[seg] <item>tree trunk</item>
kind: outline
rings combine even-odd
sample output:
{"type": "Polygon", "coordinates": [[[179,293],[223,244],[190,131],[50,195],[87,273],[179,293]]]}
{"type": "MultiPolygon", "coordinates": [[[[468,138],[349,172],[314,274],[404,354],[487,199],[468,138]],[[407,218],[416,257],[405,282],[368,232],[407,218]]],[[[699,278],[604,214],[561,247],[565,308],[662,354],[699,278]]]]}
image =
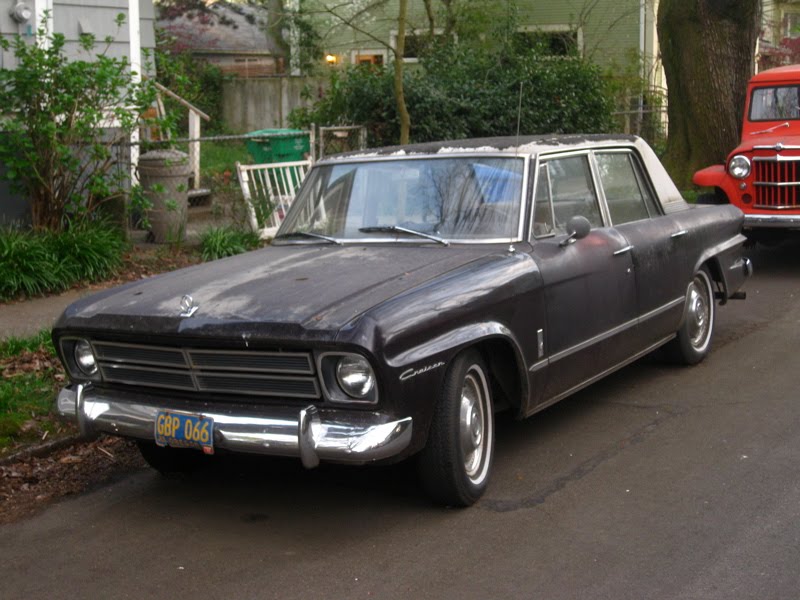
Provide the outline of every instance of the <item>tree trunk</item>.
{"type": "Polygon", "coordinates": [[[753,71],[755,47],[759,29],[760,0],[661,0],[658,11],[657,27],[668,90],[669,134],[664,163],[680,189],[690,187],[692,174],[700,168],[725,161],[727,154],[738,144],[747,82],[753,71]]]}
{"type": "Polygon", "coordinates": [[[410,127],[410,118],[405,101],[403,80],[404,62],[403,57],[404,53],[406,20],[408,0],[399,0],[399,12],[397,24],[397,33],[395,55],[394,88],[400,124],[400,144],[407,144],[409,141],[410,127]]]}

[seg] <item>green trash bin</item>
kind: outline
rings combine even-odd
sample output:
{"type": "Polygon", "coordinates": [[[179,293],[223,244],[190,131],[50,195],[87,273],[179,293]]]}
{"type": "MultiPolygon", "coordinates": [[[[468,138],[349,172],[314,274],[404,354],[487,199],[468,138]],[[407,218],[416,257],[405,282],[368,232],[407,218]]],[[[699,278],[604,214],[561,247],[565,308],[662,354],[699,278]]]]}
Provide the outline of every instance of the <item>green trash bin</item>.
{"type": "Polygon", "coordinates": [[[246,135],[251,138],[246,143],[247,150],[253,158],[255,163],[274,163],[300,161],[305,159],[310,152],[310,133],[307,131],[291,129],[266,129],[250,132],[246,135]]]}

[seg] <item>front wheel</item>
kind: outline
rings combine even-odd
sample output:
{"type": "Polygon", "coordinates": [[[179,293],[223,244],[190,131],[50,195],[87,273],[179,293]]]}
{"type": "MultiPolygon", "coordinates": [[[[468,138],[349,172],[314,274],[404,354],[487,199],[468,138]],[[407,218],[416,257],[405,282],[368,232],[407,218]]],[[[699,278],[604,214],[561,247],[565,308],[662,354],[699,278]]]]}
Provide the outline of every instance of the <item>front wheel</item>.
{"type": "Polygon", "coordinates": [[[688,365],[693,365],[702,361],[709,354],[713,331],[715,316],[714,294],[710,277],[706,268],[701,268],[693,277],[687,288],[683,322],[677,333],[677,337],[667,346],[668,355],[676,362],[688,365]]]}
{"type": "Polygon", "coordinates": [[[476,350],[469,350],[457,356],[448,370],[435,411],[427,444],[419,456],[419,468],[422,484],[430,496],[439,503],[454,506],[470,506],[483,494],[488,484],[494,449],[494,418],[488,371],[484,360],[476,350]]]}

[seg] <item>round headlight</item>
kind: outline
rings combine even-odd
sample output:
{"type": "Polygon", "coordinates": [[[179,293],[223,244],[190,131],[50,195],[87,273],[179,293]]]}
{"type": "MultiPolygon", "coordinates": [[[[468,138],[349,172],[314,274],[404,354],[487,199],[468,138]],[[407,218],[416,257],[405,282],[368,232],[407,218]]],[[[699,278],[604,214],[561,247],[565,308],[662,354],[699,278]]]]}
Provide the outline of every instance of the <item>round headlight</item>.
{"type": "Polygon", "coordinates": [[[743,179],[750,175],[751,169],[751,165],[750,161],[747,157],[740,155],[736,155],[729,162],[728,170],[731,176],[738,179],[743,179]]]}
{"type": "Polygon", "coordinates": [[[79,369],[85,374],[90,376],[93,375],[97,372],[97,364],[90,345],[86,340],[79,340],[74,347],[74,356],[75,362],[79,369]]]}
{"type": "Polygon", "coordinates": [[[375,377],[371,367],[365,358],[356,356],[345,356],[340,358],[336,367],[336,375],[340,386],[345,393],[354,398],[364,398],[371,392],[375,385],[375,377]]]}

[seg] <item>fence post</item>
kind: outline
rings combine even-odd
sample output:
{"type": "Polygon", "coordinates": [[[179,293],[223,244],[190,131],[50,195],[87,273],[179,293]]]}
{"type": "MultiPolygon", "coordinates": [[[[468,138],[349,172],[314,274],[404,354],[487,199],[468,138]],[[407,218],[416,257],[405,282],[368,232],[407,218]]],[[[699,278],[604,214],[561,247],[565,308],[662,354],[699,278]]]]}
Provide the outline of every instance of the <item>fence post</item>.
{"type": "MultiPolygon", "coordinates": [[[[199,189],[200,185],[200,141],[193,141],[188,143],[189,157],[189,161],[192,171],[192,189],[199,189]]],[[[189,130],[188,135],[191,140],[196,140],[200,138],[201,128],[200,115],[191,109],[189,111],[189,130]]]]}

